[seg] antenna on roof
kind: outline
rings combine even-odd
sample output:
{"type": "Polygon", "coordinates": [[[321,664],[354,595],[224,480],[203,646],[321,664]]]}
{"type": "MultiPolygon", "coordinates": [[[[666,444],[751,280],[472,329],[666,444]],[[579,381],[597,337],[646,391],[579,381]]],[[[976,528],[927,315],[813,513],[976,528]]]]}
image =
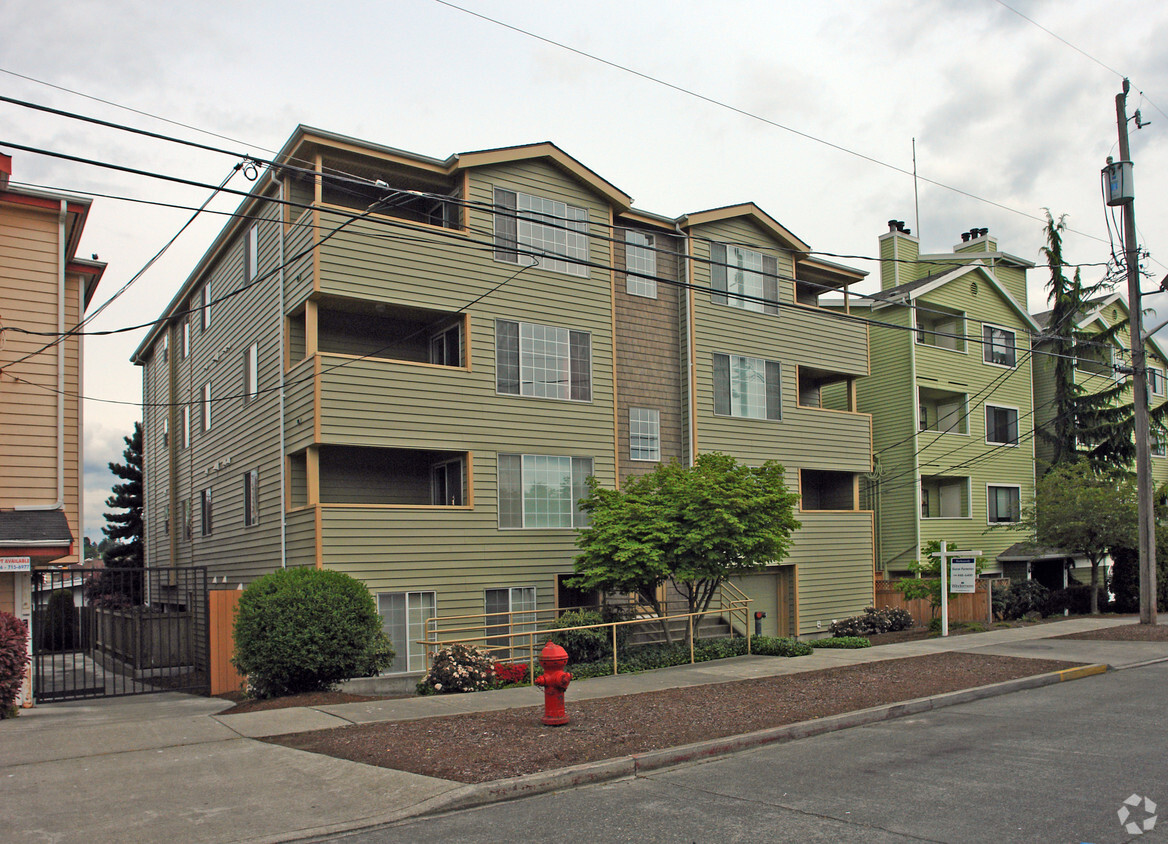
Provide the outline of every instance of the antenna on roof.
{"type": "Polygon", "coordinates": [[[917,167],[915,141],[915,136],[912,139],[912,150],[914,189],[915,227],[919,239],[921,231],[919,213],[919,199],[917,173],[917,167]]]}

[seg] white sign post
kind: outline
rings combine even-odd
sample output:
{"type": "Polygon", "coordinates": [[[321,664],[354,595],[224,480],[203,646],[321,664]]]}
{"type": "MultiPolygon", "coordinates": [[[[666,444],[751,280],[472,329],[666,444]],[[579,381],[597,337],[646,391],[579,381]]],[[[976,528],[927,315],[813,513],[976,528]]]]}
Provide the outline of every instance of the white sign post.
{"type": "Polygon", "coordinates": [[[941,580],[942,637],[949,636],[949,621],[948,604],[950,573],[950,563],[953,567],[953,593],[971,593],[975,591],[976,569],[976,558],[981,555],[982,551],[971,551],[949,552],[946,540],[940,542],[940,551],[931,555],[940,558],[941,580]]]}

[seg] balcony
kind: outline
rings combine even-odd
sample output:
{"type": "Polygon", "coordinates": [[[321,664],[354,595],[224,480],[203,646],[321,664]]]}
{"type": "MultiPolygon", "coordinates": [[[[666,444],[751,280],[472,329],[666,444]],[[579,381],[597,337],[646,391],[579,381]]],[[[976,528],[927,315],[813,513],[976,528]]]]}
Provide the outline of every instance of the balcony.
{"type": "Polygon", "coordinates": [[[295,508],[315,503],[312,479],[316,468],[319,503],[324,506],[399,507],[467,507],[471,505],[472,488],[470,455],[466,452],[398,449],[324,445],[314,454],[311,450],[291,456],[289,469],[291,506],[295,508]]]}
{"type": "Polygon", "coordinates": [[[931,304],[918,304],[916,311],[917,334],[916,342],[921,345],[964,352],[966,348],[965,329],[965,317],[963,313],[931,304]]]}
{"type": "Polygon", "coordinates": [[[968,434],[967,394],[918,386],[918,430],[924,432],[968,434]]]}
{"type": "Polygon", "coordinates": [[[970,479],[965,476],[948,476],[935,475],[921,477],[921,518],[969,518],[971,514],[970,509],[970,479]]]}

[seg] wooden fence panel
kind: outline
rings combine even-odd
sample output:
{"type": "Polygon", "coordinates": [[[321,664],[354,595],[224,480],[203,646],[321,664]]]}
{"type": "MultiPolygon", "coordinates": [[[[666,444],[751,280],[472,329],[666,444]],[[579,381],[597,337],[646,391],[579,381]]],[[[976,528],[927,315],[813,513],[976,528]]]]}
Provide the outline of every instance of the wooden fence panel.
{"type": "MultiPolygon", "coordinates": [[[[990,618],[990,581],[980,580],[976,583],[976,592],[951,596],[949,603],[949,618],[951,622],[976,622],[987,623],[990,618]]],[[[924,626],[929,624],[932,617],[932,609],[930,601],[926,598],[907,601],[896,587],[895,582],[876,580],[875,605],[878,608],[888,607],[906,609],[913,617],[915,624],[924,626]]],[[[938,619],[941,614],[938,607],[938,619]]]]}
{"type": "Polygon", "coordinates": [[[236,607],[243,593],[238,590],[211,590],[209,594],[210,644],[210,675],[211,695],[240,690],[245,683],[245,679],[230,662],[234,652],[233,629],[236,607]]]}

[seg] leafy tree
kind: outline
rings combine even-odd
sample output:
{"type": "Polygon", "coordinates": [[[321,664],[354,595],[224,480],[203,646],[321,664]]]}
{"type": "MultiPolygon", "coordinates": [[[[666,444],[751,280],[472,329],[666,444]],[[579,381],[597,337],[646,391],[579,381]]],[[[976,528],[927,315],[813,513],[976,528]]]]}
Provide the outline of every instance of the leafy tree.
{"type": "MultiPolygon", "coordinates": [[[[590,515],[590,524],[576,538],[581,553],[575,560],[576,576],[567,583],[579,589],[634,593],[660,617],[668,614],[659,597],[661,586],[668,582],[685,598],[688,613],[696,614],[695,628],[722,584],[729,577],[751,573],[787,556],[792,532],[801,525],[793,515],[798,496],[786,489],[783,466],[771,460],[756,468],[740,465],[728,454],[710,453],[701,455],[689,469],[676,462],[659,465],[653,472],[628,480],[621,491],[602,488],[593,477],[589,479],[589,494],[580,505],[590,515]]],[[[667,622],[663,624],[666,640],[672,641],[667,622]]]]}
{"type": "Polygon", "coordinates": [[[1135,483],[1131,473],[1118,469],[1092,466],[1087,459],[1053,466],[1037,483],[1034,503],[1024,511],[1019,527],[1029,531],[1037,544],[1056,547],[1087,558],[1091,565],[1091,613],[1098,613],[1099,565],[1113,549],[1127,548],[1135,546],[1137,526],[1137,499],[1135,483]]]}
{"type": "MultiPolygon", "coordinates": [[[[907,600],[929,598],[931,606],[931,616],[936,619],[941,603],[941,561],[939,555],[941,547],[941,540],[930,540],[921,547],[921,559],[910,564],[908,568],[917,577],[900,579],[895,586],[907,600]]],[[[984,570],[986,563],[985,557],[980,555],[975,558],[975,570],[978,575],[984,570]]],[[[948,593],[950,601],[958,594],[952,591],[950,578],[948,593]]],[[[950,542],[947,546],[949,549],[962,550],[955,544],[950,542]]]]}
{"type": "Polygon", "coordinates": [[[103,554],[105,565],[112,568],[143,568],[143,544],[142,429],[140,423],[135,421],[133,435],[123,438],[127,446],[123,453],[126,463],[120,464],[111,461],[108,465],[112,473],[124,481],[112,488],[113,495],[106,499],[106,506],[124,511],[104,514],[107,524],[102,530],[110,541],[103,554]]]}

